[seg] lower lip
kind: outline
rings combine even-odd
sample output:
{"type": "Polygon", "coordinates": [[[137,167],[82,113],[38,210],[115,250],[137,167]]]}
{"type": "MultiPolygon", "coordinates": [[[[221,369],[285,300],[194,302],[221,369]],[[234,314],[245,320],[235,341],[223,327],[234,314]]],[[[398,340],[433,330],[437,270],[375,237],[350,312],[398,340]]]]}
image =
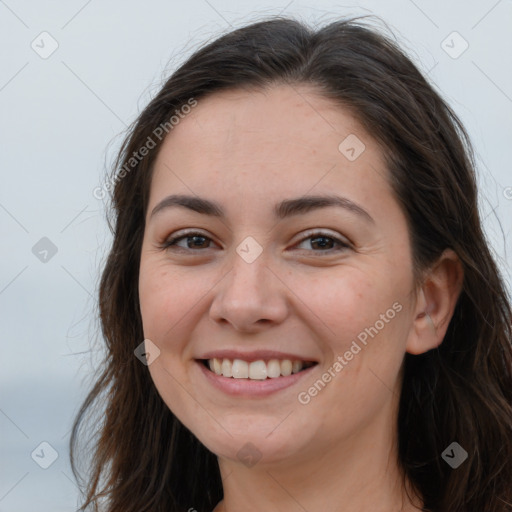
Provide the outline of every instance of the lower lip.
{"type": "Polygon", "coordinates": [[[213,386],[227,394],[236,396],[247,397],[264,397],[276,392],[290,387],[309,374],[317,365],[310,367],[295,374],[262,380],[239,379],[221,376],[207,369],[202,362],[195,361],[203,374],[213,386]]]}

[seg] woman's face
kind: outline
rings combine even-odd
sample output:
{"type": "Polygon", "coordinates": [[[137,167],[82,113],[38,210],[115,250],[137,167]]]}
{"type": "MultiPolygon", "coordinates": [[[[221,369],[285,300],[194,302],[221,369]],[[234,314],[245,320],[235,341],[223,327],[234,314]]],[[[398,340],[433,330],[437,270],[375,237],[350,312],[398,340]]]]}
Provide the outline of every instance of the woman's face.
{"type": "Polygon", "coordinates": [[[306,87],[276,86],[266,91],[228,91],[203,99],[169,132],[155,162],[141,256],[139,290],[144,333],[151,357],[148,369],[161,397],[176,416],[216,455],[245,463],[306,460],[334,447],[356,446],[364,434],[377,444],[394,426],[400,383],[400,370],[414,316],[414,304],[411,256],[406,220],[389,186],[381,149],[349,113],[306,87]]]}

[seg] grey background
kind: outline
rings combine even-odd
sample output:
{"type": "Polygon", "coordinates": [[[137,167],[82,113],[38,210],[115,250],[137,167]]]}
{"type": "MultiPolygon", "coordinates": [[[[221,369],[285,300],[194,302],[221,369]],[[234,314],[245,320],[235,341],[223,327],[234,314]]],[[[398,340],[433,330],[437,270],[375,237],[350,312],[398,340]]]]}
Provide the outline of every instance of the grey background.
{"type": "MultiPolygon", "coordinates": [[[[510,257],[512,206],[512,176],[510,170],[510,144],[512,140],[512,0],[438,1],[402,0],[335,3],[331,0],[299,1],[267,1],[205,0],[140,2],[113,0],[108,2],[76,0],[67,2],[0,0],[0,136],[1,144],[0,231],[2,238],[2,264],[0,270],[0,301],[2,341],[0,415],[0,512],[75,511],[78,493],[69,468],[67,443],[72,420],[86,392],[97,352],[88,352],[97,331],[95,304],[99,273],[111,239],[104,219],[104,203],[93,196],[94,188],[102,185],[106,165],[121,142],[120,134],[158,89],[163,77],[203,42],[264,15],[283,13],[321,24],[341,16],[376,13],[388,23],[417,64],[428,75],[469,129],[477,154],[481,192],[481,208],[487,232],[510,288],[510,257]],[[58,452],[58,457],[48,469],[42,469],[30,455],[44,440],[58,452]],[[39,35],[46,30],[59,45],[56,51],[44,60],[31,46],[32,42],[48,52],[52,40],[39,35]],[[457,58],[451,58],[463,48],[463,39],[449,35],[456,30],[470,46],[457,58]],[[38,242],[46,236],[58,250],[54,256],[46,242],[38,242]],[[452,57],[445,50],[449,44],[452,57]]],[[[42,464],[50,462],[51,450],[44,446],[33,455],[42,464]]]]}

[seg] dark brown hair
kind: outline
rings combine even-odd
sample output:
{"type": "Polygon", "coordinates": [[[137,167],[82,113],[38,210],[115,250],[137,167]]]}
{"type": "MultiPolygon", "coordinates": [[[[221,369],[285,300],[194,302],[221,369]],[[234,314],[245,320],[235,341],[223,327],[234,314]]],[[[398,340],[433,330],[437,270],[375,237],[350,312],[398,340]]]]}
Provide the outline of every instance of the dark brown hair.
{"type": "Polygon", "coordinates": [[[445,337],[439,348],[418,356],[405,354],[402,392],[397,423],[400,466],[429,512],[505,512],[512,504],[512,361],[510,300],[481,225],[472,152],[468,136],[454,113],[395,42],[360,19],[335,21],[316,31],[293,19],[274,17],[233,31],[200,48],[176,70],[130,128],[113,169],[113,244],[100,280],[99,303],[102,332],[106,345],[106,356],[93,387],[77,415],[71,439],[71,461],[76,478],[81,482],[77,465],[78,440],[83,436],[93,443],[92,459],[86,476],[82,510],[104,510],[110,512],[182,512],[192,508],[200,512],[210,512],[224,496],[217,460],[176,418],[159,396],[147,368],[134,355],[134,349],[144,340],[138,297],[139,265],[152,168],[161,142],[135,165],[127,166],[131,157],[145,145],[152,132],[192,98],[197,101],[217,91],[240,88],[265,88],[274,84],[313,85],[320,94],[352,112],[381,147],[387,163],[393,189],[407,219],[410,232],[415,274],[418,278],[448,247],[456,252],[464,269],[463,287],[445,337]],[[454,470],[441,457],[442,452],[455,440],[468,452],[468,459],[454,470]],[[85,421],[94,410],[97,414],[94,429],[85,421]]]}

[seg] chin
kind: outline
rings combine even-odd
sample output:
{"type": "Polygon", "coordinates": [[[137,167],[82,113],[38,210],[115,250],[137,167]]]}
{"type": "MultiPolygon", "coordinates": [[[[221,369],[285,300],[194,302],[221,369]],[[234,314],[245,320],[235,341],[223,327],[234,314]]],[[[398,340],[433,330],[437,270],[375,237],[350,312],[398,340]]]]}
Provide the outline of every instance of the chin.
{"type": "Polygon", "coordinates": [[[220,458],[229,459],[251,467],[256,464],[270,464],[277,463],[295,456],[308,446],[308,440],[300,438],[300,432],[291,432],[289,428],[280,430],[279,423],[272,417],[272,422],[267,418],[262,418],[260,422],[252,418],[251,427],[247,428],[247,417],[237,425],[235,422],[223,423],[225,430],[217,424],[204,425],[200,428],[194,428],[194,426],[190,429],[199,440],[212,452],[220,458]]]}

